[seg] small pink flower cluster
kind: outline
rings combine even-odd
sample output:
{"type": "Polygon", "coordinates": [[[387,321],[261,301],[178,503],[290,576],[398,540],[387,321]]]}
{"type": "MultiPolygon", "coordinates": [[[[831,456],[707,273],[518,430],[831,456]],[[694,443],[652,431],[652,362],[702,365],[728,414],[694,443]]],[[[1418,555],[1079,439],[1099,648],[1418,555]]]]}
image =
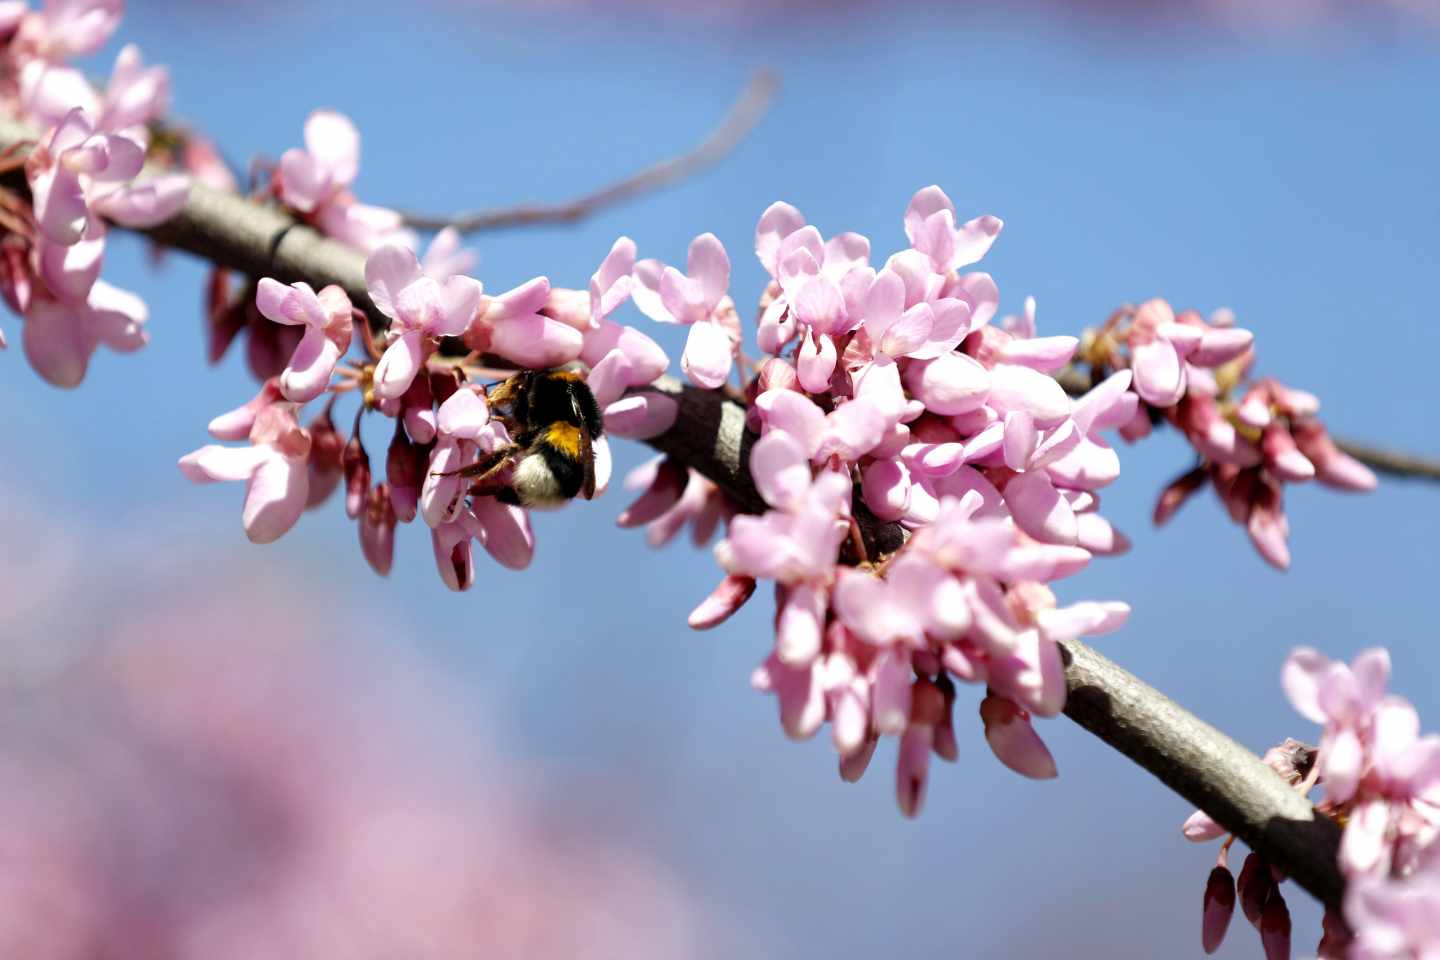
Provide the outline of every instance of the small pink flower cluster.
{"type": "MultiPolygon", "coordinates": [[[[794,207],[777,202],[759,219],[754,249],[772,280],[762,298],[757,341],[768,357],[747,383],[752,424],[762,433],[749,455],[750,472],[768,509],[759,516],[733,516],[715,554],[728,575],[690,618],[700,629],[722,622],[751,596],[759,578],[776,581],[776,646],[752,678],[756,687],[776,694],[783,728],[795,739],[812,736],[829,720],[843,777],[853,780],[864,772],[881,735],[900,737],[896,790],[901,811],[914,816],[921,807],[931,753],[953,760],[958,750],[951,719],[956,679],[988,685],[980,711],[988,742],[1002,762],[1029,777],[1053,777],[1056,766],[1029,719],[1059,713],[1066,697],[1059,641],[1118,628],[1129,612],[1124,603],[1081,603],[1060,609],[1047,583],[1080,570],[1094,553],[1119,553],[1128,544],[1097,512],[1097,489],[1118,476],[1118,458],[1098,432],[1130,421],[1138,405],[1126,370],[1073,402],[1050,373],[1068,363],[1079,342],[1074,337],[1035,338],[1032,319],[993,327],[999,293],[989,274],[959,271],[982,258],[1002,226],[993,216],[957,225],[953,204],[937,186],[916,193],[904,218],[910,246],[875,267],[867,238],[850,232],[826,240],[794,207]],[[909,540],[872,557],[872,532],[889,523],[909,540]]],[[[686,273],[650,261],[636,265],[635,299],[654,319],[691,326],[682,366],[692,383],[712,389],[726,381],[741,342],[733,303],[726,294],[730,265],[721,243],[709,233],[693,241],[686,273]]],[[[652,539],[663,541],[692,519],[698,544],[731,512],[675,463],[659,460],[631,477],[643,494],[621,518],[623,526],[651,521],[652,539]]]]}
{"type": "MultiPolygon", "coordinates": [[[[1286,758],[1302,758],[1281,771],[1303,794],[1320,785],[1325,792],[1316,809],[1344,824],[1338,864],[1348,880],[1343,919],[1327,915],[1320,956],[1358,960],[1421,960],[1440,954],[1440,760],[1440,734],[1421,735],[1418,713],[1406,699],[1387,692],[1391,657],[1382,647],[1362,651],[1349,665],[1333,661],[1311,648],[1296,648],[1284,664],[1281,681],[1292,704],[1304,717],[1324,726],[1319,746],[1313,750],[1291,741],[1266,756],[1280,770],[1286,758]]],[[[1225,894],[1228,871],[1220,878],[1218,866],[1206,894],[1205,942],[1208,953],[1220,943],[1234,900],[1234,889],[1225,894]]],[[[1183,830],[1192,841],[1223,836],[1224,830],[1203,813],[1194,814],[1183,830]]],[[[1242,873],[1239,883],[1242,904],[1265,899],[1266,890],[1242,873]]],[[[1284,931],[1288,943],[1288,912],[1284,931]]]]}
{"type": "MultiPolygon", "coordinates": [[[[147,125],[167,108],[169,83],[164,67],[146,67],[134,44],[121,49],[106,90],[96,91],[82,73],[65,61],[97,51],[117,28],[123,5],[119,0],[48,0],[40,11],[30,11],[23,2],[0,6],[0,112],[46,131],[23,162],[32,198],[29,202],[7,191],[0,192],[0,294],[25,323],[22,339],[28,361],[45,380],[65,388],[81,383],[92,355],[101,344],[126,353],[145,344],[146,305],[137,297],[98,279],[105,247],[107,219],[131,227],[151,227],[178,212],[188,196],[189,179],[179,174],[147,174],[143,170],[150,138],[147,125]]],[[[0,167],[11,170],[22,162],[17,155],[0,161],[0,167]]]]}
{"type": "Polygon", "coordinates": [[[404,226],[401,214],[393,210],[359,203],[351,189],[359,170],[360,137],[349,117],[332,110],[315,110],[308,118],[304,128],[305,149],[291,148],[282,155],[271,184],[274,195],[288,208],[323,233],[367,253],[385,244],[395,243],[414,248],[417,240],[404,226]]]}
{"type": "Polygon", "coordinates": [[[1134,388],[1143,403],[1120,433],[1129,442],[1144,438],[1162,418],[1180,431],[1199,454],[1202,464],[1178,477],[1163,491],[1155,509],[1156,525],[1164,523],[1209,479],[1235,522],[1245,525],[1255,548],[1266,561],[1283,570],[1289,566],[1288,526],[1283,510],[1283,486],[1313,480],[1343,491],[1368,491],[1377,484],[1371,470],[1337,448],[1316,416],[1319,399],[1268,378],[1246,384],[1245,379],[1254,361],[1252,332],[1234,326],[1234,317],[1228,310],[1215,311],[1208,320],[1192,309],[1177,315],[1166,301],[1154,298],[1136,308],[1117,311],[1100,330],[1089,334],[1082,355],[1100,369],[1128,366],[1134,372],[1134,388]]]}
{"type": "MultiPolygon", "coordinates": [[[[469,482],[454,473],[513,443],[509,427],[492,413],[481,379],[499,373],[481,366],[482,355],[522,367],[552,367],[581,360],[588,368],[587,379],[614,433],[644,436],[668,428],[677,410],[669,398],[624,398],[626,389],[652,382],[669,364],[663,350],[645,335],[607,319],[629,295],[636,248],[627,237],[617,241],[585,291],[553,289],[542,276],[490,298],[479,281],[456,272],[470,262],[453,230],[436,236],[422,263],[406,245],[381,244],[367,258],[365,272],[369,296],[389,328],[378,343],[366,318],[335,285],[316,292],[304,282],[288,286],[268,277],[256,283],[254,309],[265,320],[296,331],[288,361],[246,405],[213,419],[208,429],[219,440],[249,440],[247,448],[207,445],[180,459],[181,470],[194,482],[247,481],[242,523],[252,542],[272,542],[293,527],[303,511],[324,501],[344,483],[346,512],[357,524],[362,554],[381,576],[392,568],[395,526],[421,517],[430,528],[439,575],[454,590],[467,590],[475,581],[471,544],[477,540],[502,564],[515,570],[529,565],[535,544],[527,510],[485,496],[469,496],[469,482]],[[395,419],[383,481],[375,481],[358,427],[367,411],[395,419]],[[361,392],[354,429],[347,441],[336,429],[331,415],[336,394],[361,392]],[[332,398],[307,427],[300,426],[302,407],[330,392],[332,398]],[[475,348],[467,357],[443,356],[437,351],[445,337],[475,348]],[[345,364],[358,325],[363,356],[345,364]]],[[[608,484],[611,454],[603,435],[593,442],[598,492],[608,484]]]]}

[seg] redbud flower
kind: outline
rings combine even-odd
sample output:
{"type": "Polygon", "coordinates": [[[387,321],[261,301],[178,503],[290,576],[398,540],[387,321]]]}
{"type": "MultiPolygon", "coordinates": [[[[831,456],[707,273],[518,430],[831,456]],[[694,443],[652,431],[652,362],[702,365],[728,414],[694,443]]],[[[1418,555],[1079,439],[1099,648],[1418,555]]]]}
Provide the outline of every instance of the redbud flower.
{"type": "Polygon", "coordinates": [[[681,364],[689,379],[698,386],[712,389],[723,384],[729,375],[738,343],[738,328],[734,337],[729,328],[736,325],[733,302],[725,295],[730,277],[730,262],[723,246],[713,234],[706,233],[695,238],[689,248],[687,274],[652,259],[635,264],[632,294],[637,306],[650,318],[659,322],[688,325],[690,329],[681,364]]]}
{"type": "Polygon", "coordinates": [[[25,34],[24,43],[37,56],[56,62],[87,55],[102,48],[118,26],[123,13],[124,0],[46,0],[39,12],[27,15],[27,21],[21,28],[25,34]]]}
{"type": "Polygon", "coordinates": [[[955,207],[940,187],[932,185],[917,192],[912,198],[905,214],[905,230],[914,248],[929,257],[936,272],[943,273],[978,262],[987,253],[1002,229],[1004,223],[998,218],[987,215],[975,218],[956,228],[955,207]]]}
{"type": "Polygon", "coordinates": [[[250,435],[251,446],[241,448],[207,445],[181,458],[178,465],[189,480],[197,483],[242,480],[247,482],[242,521],[247,535],[254,543],[269,543],[279,538],[293,526],[305,508],[308,492],[308,462],[312,439],[296,420],[297,404],[280,401],[267,405],[257,413],[250,435]]]}
{"type": "Polygon", "coordinates": [[[316,110],[307,118],[304,133],[306,149],[292,148],[282,155],[276,187],[277,196],[286,205],[308,217],[322,232],[365,252],[370,252],[388,243],[413,246],[413,239],[404,231],[402,217],[395,211],[359,203],[350,189],[359,169],[360,143],[358,132],[347,116],[331,110],[316,110]]]}
{"type": "Polygon", "coordinates": [[[439,336],[460,336],[474,319],[480,301],[481,283],[469,277],[452,276],[442,284],[424,274],[413,251],[393,243],[379,248],[367,258],[365,271],[367,286],[377,309],[392,320],[389,332],[389,344],[375,370],[375,392],[382,399],[396,399],[407,391],[439,336]]]}
{"type": "Polygon", "coordinates": [[[262,315],[277,323],[303,327],[304,335],[279,380],[281,390],[287,399],[299,403],[308,402],[326,391],[336,363],[349,347],[353,328],[353,311],[348,295],[337,285],[326,286],[317,295],[307,283],[300,282],[287,286],[271,278],[261,278],[257,288],[256,305],[262,315]]]}
{"type": "Polygon", "coordinates": [[[334,201],[339,193],[349,187],[358,173],[360,144],[358,132],[349,118],[335,111],[316,110],[306,120],[304,133],[306,149],[291,148],[282,155],[280,163],[281,181],[277,191],[282,202],[303,213],[310,213],[324,204],[334,201]]]}
{"type": "Polygon", "coordinates": [[[83,380],[91,356],[101,344],[120,352],[133,352],[149,342],[144,327],[148,314],[146,304],[133,294],[97,280],[93,284],[86,299],[80,303],[66,303],[41,295],[34,296],[26,313],[22,339],[26,356],[32,366],[45,380],[59,387],[73,388],[83,380]]]}

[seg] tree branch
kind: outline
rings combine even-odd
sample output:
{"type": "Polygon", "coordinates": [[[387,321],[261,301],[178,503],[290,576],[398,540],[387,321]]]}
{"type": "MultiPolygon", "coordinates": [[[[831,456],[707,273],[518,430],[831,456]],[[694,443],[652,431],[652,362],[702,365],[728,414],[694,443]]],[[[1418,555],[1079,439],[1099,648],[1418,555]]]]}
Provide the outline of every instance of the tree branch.
{"type": "Polygon", "coordinates": [[[561,203],[531,203],[488,210],[465,212],[447,216],[434,216],[408,212],[403,214],[406,223],[418,229],[435,231],[450,226],[465,234],[488,230],[545,223],[574,223],[605,208],[684,179],[719,161],[744,138],[764,114],[779,87],[779,76],[771,70],[764,69],[755,74],[718,127],[699,145],[685,154],[659,162],[615,183],[583,196],[561,203]]]}
{"type": "MultiPolygon", "coordinates": [[[[1336,862],[1338,830],[1254,755],[1082,643],[1067,643],[1068,716],[1146,769],[1239,836],[1328,905],[1338,904],[1343,883],[1336,862]]],[[[196,184],[184,209],[169,221],[144,233],[160,243],[197,254],[211,262],[255,276],[271,276],[286,282],[304,280],[317,287],[337,282],[359,306],[374,308],[363,285],[363,255],[296,223],[283,211],[196,184]]],[[[744,406],[720,392],[702,390],[664,376],[649,388],[677,398],[680,413],[673,429],[647,443],[697,469],[724,490],[744,510],[755,512],[764,507],[747,469],[748,452],[755,438],[745,430],[744,406]]],[[[34,132],[10,121],[0,120],[0,149],[35,138],[34,132]]],[[[898,525],[873,522],[869,536],[898,544],[903,536],[898,525]]]]}

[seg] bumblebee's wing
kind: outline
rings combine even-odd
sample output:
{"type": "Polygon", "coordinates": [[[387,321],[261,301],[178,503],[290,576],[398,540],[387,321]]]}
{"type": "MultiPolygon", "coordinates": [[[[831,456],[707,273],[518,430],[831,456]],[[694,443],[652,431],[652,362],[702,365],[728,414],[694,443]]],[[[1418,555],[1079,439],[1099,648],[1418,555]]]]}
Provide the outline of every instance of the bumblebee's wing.
{"type": "Polygon", "coordinates": [[[582,424],[578,430],[579,437],[580,457],[583,473],[582,485],[580,493],[583,498],[588,500],[593,499],[596,491],[595,458],[591,436],[587,427],[582,424]]]}

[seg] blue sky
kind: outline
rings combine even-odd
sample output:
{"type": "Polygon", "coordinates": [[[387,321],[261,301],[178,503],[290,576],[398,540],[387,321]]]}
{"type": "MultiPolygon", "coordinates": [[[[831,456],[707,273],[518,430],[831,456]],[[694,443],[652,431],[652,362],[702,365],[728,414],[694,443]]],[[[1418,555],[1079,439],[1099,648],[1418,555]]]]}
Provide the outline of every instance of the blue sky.
{"type": "MultiPolygon", "coordinates": [[[[913,190],[939,182],[964,214],[996,213],[1007,228],[986,262],[1010,311],[1035,294],[1042,333],[1076,333],[1121,302],[1156,295],[1205,310],[1228,305],[1257,335],[1261,370],[1319,394],[1333,432],[1440,455],[1440,423],[1431,400],[1440,191],[1437,38],[1420,30],[1339,29],[1291,37],[1153,24],[1138,32],[1040,12],[969,17],[923,6],[730,22],[640,12],[538,15],[497,7],[313,5],[134,4],[119,35],[172,69],[176,110],[241,160],[297,145],[307,112],[324,105],[349,113],[366,137],[358,191],[365,201],[433,212],[573,196],[694,144],[759,65],[778,68],[785,86],[774,109],[731,159],[694,180],[578,225],[480,235],[478,276],[497,291],[542,272],[558,285],[581,286],[619,233],[635,238],[643,255],[679,262],[692,235],[713,230],[731,250],[737,303],[753,301],[763,273],[749,252],[755,218],[774,199],[792,201],[827,233],[858,229],[886,253],[904,241],[900,217],[913,190]]],[[[122,557],[128,537],[171,546],[175,568],[254,557],[377,625],[356,643],[408,648],[455,678],[488,710],[513,755],[540,763],[563,815],[623,836],[666,860],[719,922],[745,931],[762,955],[809,957],[943,949],[956,956],[1180,956],[1198,955],[1199,898],[1214,850],[1187,846],[1177,828],[1190,809],[1148,776],[1063,719],[1040,725],[1062,771],[1058,782],[1029,783],[999,768],[980,739],[973,690],[957,706],[961,760],[936,770],[923,816],[908,823],[895,810],[889,749],[858,787],[839,782],[827,741],[796,745],[782,738],[771,702],[748,689],[748,673],[769,645],[769,604],[762,597],[718,631],[693,635],[683,617],[719,576],[709,552],[674,544],[661,555],[613,525],[624,493],[537,519],[537,562],[521,575],[482,560],[476,588],[458,597],[439,584],[423,530],[402,528],[395,574],[380,581],[365,566],[337,502],[265,549],[243,540],[238,487],[189,487],[173,461],[205,441],[204,423],[254,393],[238,353],[213,370],[202,361],[200,265],[176,255],[157,273],[136,241],[115,242],[104,275],[149,300],[153,343],[139,356],[98,355],[84,388],[63,394],[38,381],[15,348],[0,357],[10,450],[0,480],[27,493],[24,509],[74,527],[122,557]]],[[[1366,498],[1301,487],[1288,499],[1295,567],[1283,576],[1265,567],[1207,494],[1158,533],[1147,520],[1159,487],[1188,463],[1183,443],[1163,434],[1121,455],[1125,470],[1104,505],[1136,547],[1064,584],[1063,598],[1124,598],[1136,608],[1129,627],[1097,644],[1104,652],[1253,748],[1314,732],[1282,699],[1277,670],[1289,647],[1304,642],[1341,656],[1378,642],[1393,650],[1397,691],[1414,699],[1430,729],[1440,729],[1440,619],[1433,602],[1440,489],[1392,482],[1366,498]]],[[[93,571],[95,588],[57,630],[102,633],[132,586],[117,563],[93,571]]],[[[1297,947],[1319,938],[1316,912],[1294,891],[1297,947]]],[[[1255,956],[1257,942],[1238,923],[1222,956],[1255,956]]],[[[675,349],[681,345],[627,307],[626,317],[675,349]]],[[[622,470],[649,455],[642,447],[617,446],[622,470]]]]}

